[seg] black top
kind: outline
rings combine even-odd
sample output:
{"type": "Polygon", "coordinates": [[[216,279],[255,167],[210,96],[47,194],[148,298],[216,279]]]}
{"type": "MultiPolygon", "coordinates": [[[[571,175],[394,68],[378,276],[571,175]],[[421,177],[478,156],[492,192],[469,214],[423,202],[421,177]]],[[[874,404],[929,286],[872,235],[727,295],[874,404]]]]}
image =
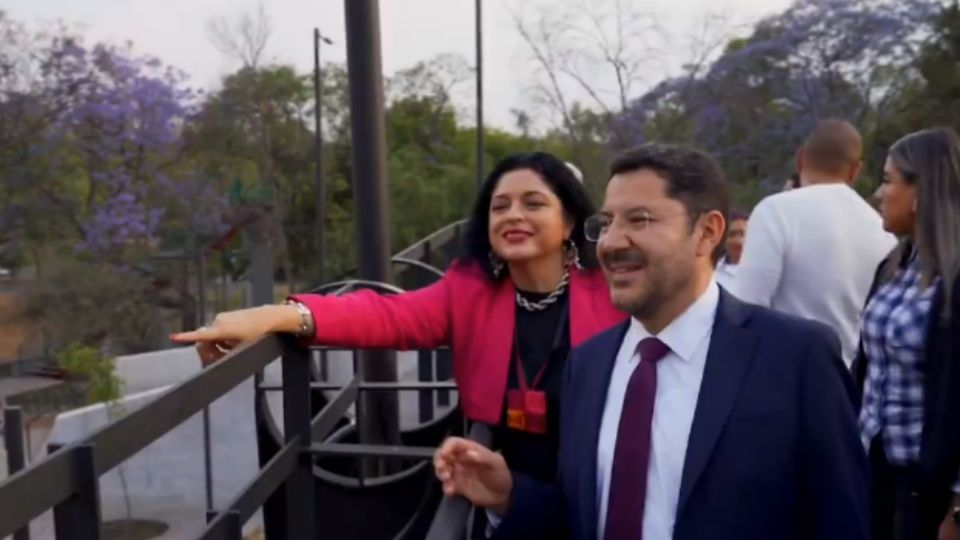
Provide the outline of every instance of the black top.
{"type": "MultiPolygon", "coordinates": [[[[954,496],[950,486],[957,480],[957,472],[960,468],[960,364],[960,279],[958,274],[954,279],[952,304],[949,308],[950,318],[944,318],[945,289],[942,280],[935,293],[925,337],[924,415],[920,455],[920,467],[924,478],[923,487],[918,493],[919,508],[925,509],[920,520],[934,531],[947,512],[954,496]]],[[[908,263],[912,248],[908,243],[899,247],[888,259],[881,263],[867,299],[867,304],[876,291],[897,269],[908,263]]],[[[862,395],[869,360],[865,354],[861,340],[859,353],[851,368],[855,380],[862,395]]]]}
{"type": "MultiPolygon", "coordinates": [[[[570,335],[566,304],[568,300],[568,291],[555,302],[540,312],[531,312],[516,306],[516,344],[522,358],[528,385],[532,385],[537,374],[549,358],[549,363],[537,387],[529,389],[545,391],[547,398],[547,434],[540,435],[508,428],[506,424],[506,395],[500,423],[494,431],[494,448],[499,449],[511,469],[543,482],[553,482],[556,475],[559,440],[559,411],[564,369],[570,350],[570,335]],[[560,339],[556,340],[558,328],[561,332],[560,339]],[[554,349],[555,341],[559,345],[554,349]]],[[[507,390],[519,388],[516,366],[516,357],[512,354],[507,385],[507,390]]],[[[535,302],[546,298],[547,294],[520,292],[524,297],[535,302]]]]}

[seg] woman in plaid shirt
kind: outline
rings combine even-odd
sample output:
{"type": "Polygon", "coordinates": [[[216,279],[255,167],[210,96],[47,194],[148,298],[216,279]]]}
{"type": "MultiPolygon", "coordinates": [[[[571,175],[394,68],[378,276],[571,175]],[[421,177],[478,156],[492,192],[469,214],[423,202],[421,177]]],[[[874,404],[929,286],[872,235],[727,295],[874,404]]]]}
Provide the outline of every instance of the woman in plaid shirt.
{"type": "Polygon", "coordinates": [[[960,339],[960,137],[950,129],[919,131],[900,140],[890,150],[884,170],[881,205],[885,228],[904,239],[900,247],[881,265],[863,316],[860,354],[853,368],[863,393],[860,421],[862,440],[872,459],[873,479],[874,538],[888,540],[960,540],[960,339]]]}

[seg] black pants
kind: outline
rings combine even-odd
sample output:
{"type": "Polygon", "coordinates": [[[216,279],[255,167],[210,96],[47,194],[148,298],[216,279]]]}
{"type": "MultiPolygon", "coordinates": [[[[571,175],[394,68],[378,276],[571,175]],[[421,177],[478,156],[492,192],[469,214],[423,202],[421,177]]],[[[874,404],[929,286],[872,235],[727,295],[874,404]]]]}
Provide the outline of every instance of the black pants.
{"type": "Polygon", "coordinates": [[[937,512],[931,509],[929,498],[921,488],[922,477],[918,467],[892,465],[888,463],[884,452],[882,440],[878,437],[871,445],[870,459],[872,475],[871,500],[873,540],[936,540],[939,524],[943,516],[937,517],[937,512]]]}

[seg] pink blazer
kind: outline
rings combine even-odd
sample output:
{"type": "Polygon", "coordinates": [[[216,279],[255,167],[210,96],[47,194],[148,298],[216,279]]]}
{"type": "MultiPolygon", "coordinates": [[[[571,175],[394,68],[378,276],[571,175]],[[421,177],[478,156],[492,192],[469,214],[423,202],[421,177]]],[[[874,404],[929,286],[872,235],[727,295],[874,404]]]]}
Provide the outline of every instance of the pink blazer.
{"type": "MultiPolygon", "coordinates": [[[[462,409],[468,418],[492,424],[500,423],[513,341],[515,320],[515,288],[511,280],[490,281],[479,266],[455,263],[438,282],[422,289],[399,295],[382,295],[368,290],[337,297],[318,295],[294,295],[294,299],[306,305],[314,315],[316,326],[315,344],[356,348],[385,348],[403,350],[428,349],[450,346],[453,354],[454,374],[459,390],[462,409]]],[[[570,278],[570,325],[572,346],[577,346],[599,332],[625,320],[627,316],[612,306],[604,277],[600,271],[574,271],[570,278]]]]}

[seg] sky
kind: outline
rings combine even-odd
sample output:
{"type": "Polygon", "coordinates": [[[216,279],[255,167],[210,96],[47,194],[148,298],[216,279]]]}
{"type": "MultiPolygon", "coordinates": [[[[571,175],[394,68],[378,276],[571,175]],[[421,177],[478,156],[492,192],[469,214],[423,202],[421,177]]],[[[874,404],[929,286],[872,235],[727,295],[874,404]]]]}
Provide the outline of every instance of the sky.
{"type": "MultiPolygon", "coordinates": [[[[244,12],[254,12],[259,4],[254,0],[0,0],[0,7],[13,18],[32,26],[60,20],[84,34],[87,44],[100,41],[116,44],[131,42],[136,52],[155,56],[189,74],[192,85],[214,91],[222,77],[239,66],[216,49],[207,35],[208,20],[217,17],[233,18],[244,12]]],[[[560,10],[568,0],[483,0],[485,113],[488,124],[505,129],[514,127],[512,108],[531,112],[536,125],[549,124],[548,111],[535,106],[529,90],[538,81],[529,48],[522,42],[510,15],[518,11],[532,17],[541,9],[560,10]]],[[[383,67],[386,75],[444,53],[459,54],[474,64],[474,2],[470,0],[380,0],[383,67]]],[[[645,74],[642,85],[650,85],[675,72],[689,57],[688,39],[697,34],[706,14],[724,14],[731,31],[741,31],[756,20],[783,10],[792,0],[671,0],[667,11],[661,2],[620,0],[636,9],[655,14],[663,32],[653,39],[664,54],[645,74]]],[[[272,31],[266,52],[268,60],[294,65],[303,72],[313,68],[312,33],[315,26],[334,43],[321,49],[324,60],[345,62],[343,2],[331,0],[263,0],[262,4],[269,17],[272,31]]],[[[457,100],[472,109],[473,82],[460,85],[457,100]]],[[[586,93],[569,85],[566,91],[575,99],[588,100],[586,93]]],[[[608,73],[604,71],[592,75],[601,81],[608,73]]]]}

